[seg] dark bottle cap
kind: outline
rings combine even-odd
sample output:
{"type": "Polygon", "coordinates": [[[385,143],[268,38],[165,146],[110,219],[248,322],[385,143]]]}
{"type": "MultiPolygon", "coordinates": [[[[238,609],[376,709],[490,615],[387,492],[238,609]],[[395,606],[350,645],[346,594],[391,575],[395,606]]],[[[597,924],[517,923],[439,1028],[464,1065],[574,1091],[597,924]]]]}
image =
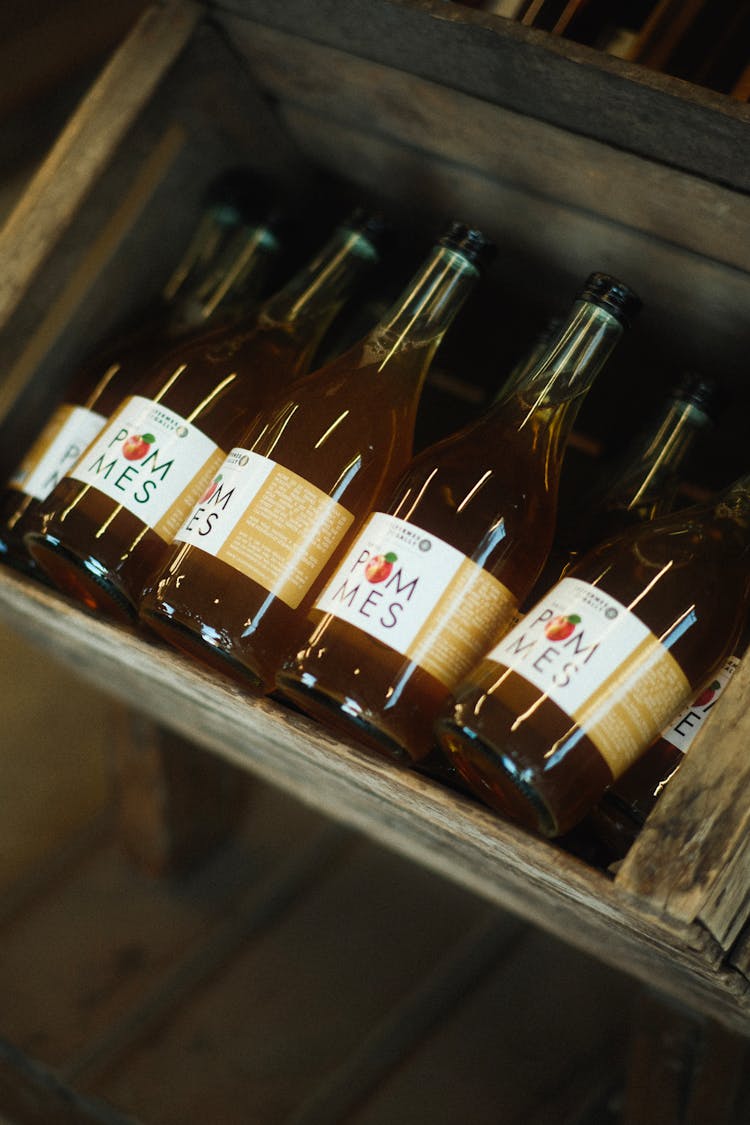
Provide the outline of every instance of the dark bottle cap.
{"type": "Polygon", "coordinates": [[[459,221],[453,221],[448,226],[438,241],[438,245],[458,251],[480,270],[485,270],[496,256],[496,246],[479,230],[459,221]]]}
{"type": "Polygon", "coordinates": [[[635,317],[642,307],[642,302],[632,289],[612,276],[601,272],[595,272],[589,276],[580,294],[579,299],[593,303],[612,313],[625,327],[629,327],[635,317]]]}
{"type": "Polygon", "coordinates": [[[719,405],[720,389],[716,380],[695,371],[688,370],[683,374],[671,393],[674,398],[687,402],[697,407],[710,418],[714,421],[719,405]]]}
{"type": "Polygon", "coordinates": [[[392,225],[380,211],[372,211],[360,206],[356,208],[340,225],[347,229],[365,236],[373,245],[377,249],[381,249],[383,244],[391,233],[393,229],[392,225]]]}
{"type": "Polygon", "coordinates": [[[266,216],[273,206],[275,194],[269,181],[262,175],[245,167],[236,167],[227,170],[214,179],[207,188],[204,199],[204,204],[222,225],[232,226],[244,223],[254,224],[261,220],[266,220],[266,216]]]}

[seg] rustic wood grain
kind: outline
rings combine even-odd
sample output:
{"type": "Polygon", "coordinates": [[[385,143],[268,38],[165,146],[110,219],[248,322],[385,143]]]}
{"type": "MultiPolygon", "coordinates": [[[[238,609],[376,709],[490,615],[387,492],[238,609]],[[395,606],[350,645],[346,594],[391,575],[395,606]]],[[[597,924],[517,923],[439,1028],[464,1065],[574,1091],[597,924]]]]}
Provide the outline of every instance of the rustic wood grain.
{"type": "Polygon", "coordinates": [[[221,13],[232,13],[425,78],[631,152],[746,190],[750,185],[750,168],[745,156],[745,139],[750,110],[737,102],[576,43],[512,21],[439,0],[330,0],[324,5],[295,0],[268,5],[266,0],[215,0],[214,9],[221,13]]]}
{"type": "Polygon", "coordinates": [[[261,933],[351,842],[351,835],[275,790],[260,786],[241,833],[232,844],[185,878],[158,881],[140,872],[123,857],[112,828],[42,888],[0,923],[0,991],[0,1035],[68,1080],[109,1060],[112,1054],[166,1016],[253,934],[261,933]]]}
{"type": "Polygon", "coordinates": [[[725,949],[729,949],[748,919],[750,905],[750,759],[746,751],[750,738],[750,714],[747,703],[750,686],[750,664],[744,661],[715,708],[710,725],[699,733],[677,775],[666,789],[618,873],[617,883],[621,889],[648,901],[651,907],[688,922],[699,921],[725,949]]]}
{"type": "Polygon", "coordinates": [[[148,9],[100,76],[91,92],[71,119],[9,218],[0,235],[0,258],[4,264],[0,284],[0,326],[5,323],[52,246],[63,231],[98,173],[106,163],[139,111],[148,101],[158,83],[184,46],[200,17],[201,9],[190,0],[165,0],[162,4],[148,9]]]}
{"type": "Polygon", "coordinates": [[[237,687],[143,637],[94,618],[22,578],[7,573],[0,580],[0,613],[10,626],[108,692],[295,795],[315,807],[606,961],[685,999],[734,1027],[749,1029],[750,999],[747,980],[722,966],[723,953],[702,927],[673,920],[624,894],[605,877],[546,842],[533,837],[434,783],[365,754],[353,743],[341,741],[311,721],[268,700],[247,698],[237,687]]]}
{"type": "MultiPolygon", "coordinates": [[[[739,269],[750,270],[750,244],[745,236],[750,220],[750,198],[683,173],[664,164],[645,159],[425,79],[243,20],[232,22],[232,34],[249,63],[254,79],[275,97],[363,133],[389,137],[427,157],[453,162],[516,190],[554,202],[559,207],[586,212],[739,269]]],[[[296,140],[312,154],[316,143],[295,130],[296,140]]]]}

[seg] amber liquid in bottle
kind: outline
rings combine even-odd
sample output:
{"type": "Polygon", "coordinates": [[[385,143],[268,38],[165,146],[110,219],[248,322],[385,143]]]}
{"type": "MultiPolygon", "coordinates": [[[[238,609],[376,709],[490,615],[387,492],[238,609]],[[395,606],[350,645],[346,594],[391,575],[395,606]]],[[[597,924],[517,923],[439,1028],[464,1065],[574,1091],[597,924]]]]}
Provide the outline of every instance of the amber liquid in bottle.
{"type": "Polygon", "coordinates": [[[746,637],[741,640],[734,655],[730,656],[712,679],[648,749],[604,794],[587,818],[586,824],[609,849],[613,859],[621,859],[633,844],[653,808],[682,764],[695,736],[709,724],[714,707],[740,663],[741,656],[746,647],[746,637]]]}
{"type": "MultiPolygon", "coordinates": [[[[303,709],[364,738],[369,744],[395,758],[424,764],[434,750],[433,721],[457,685],[510,626],[519,603],[538,574],[548,552],[554,526],[559,475],[566,439],[585,394],[621,335],[622,321],[586,291],[542,360],[525,377],[512,379],[503,398],[475,423],[416,456],[385,507],[365,527],[309,615],[314,626],[307,644],[276,677],[280,689],[303,709]]],[[[607,284],[623,292],[625,288],[607,278],[607,284]]],[[[594,275],[602,289],[604,275],[594,275]]]]}
{"type": "Polygon", "coordinates": [[[121,333],[86,360],[66,391],[64,401],[57,407],[0,496],[0,558],[24,572],[40,573],[25,545],[24,536],[41,531],[45,502],[59,481],[66,476],[128,392],[133,393],[150,367],[188,339],[198,338],[231,316],[228,308],[241,299],[246,308],[257,293],[279,246],[273,228],[264,222],[252,224],[235,197],[224,198],[220,192],[235,185],[223,181],[216,186],[220,197],[203,216],[190,243],[164,288],[160,307],[149,312],[127,333],[121,333]]]}
{"type": "Polygon", "coordinates": [[[445,752],[472,790],[492,807],[549,836],[564,833],[575,825],[599,799],[606,788],[645,752],[658,733],[715,674],[735,646],[746,612],[750,587],[750,477],[744,477],[713,504],[698,506],[634,529],[590,552],[499,644],[457,691],[455,706],[438,721],[438,734],[445,752]],[[561,704],[566,691],[575,693],[575,706],[561,704]]]}
{"type": "Polygon", "coordinates": [[[360,213],[340,227],[314,261],[264,304],[259,314],[225,332],[211,333],[182,349],[176,349],[141,382],[138,395],[125,400],[68,476],[57,485],[44,504],[42,530],[26,537],[27,549],[55,586],[91,608],[126,621],[135,620],[141,593],[152,575],[168,559],[170,542],[239,435],[260,409],[265,398],[304,373],[325,330],[351,292],[355,280],[378,259],[374,241],[383,229],[380,219],[360,213]]]}
{"type": "Polygon", "coordinates": [[[244,681],[271,690],[280,662],[305,636],[307,612],[338,557],[375,501],[401,471],[411,456],[415,417],[422,383],[440,341],[478,276],[476,261],[487,255],[488,244],[479,233],[454,223],[399,301],[362,341],[305,380],[258,419],[227,463],[221,488],[197,507],[181,533],[184,539],[141,604],[143,619],[169,642],[244,681]],[[250,465],[250,492],[243,490],[243,471],[250,465]],[[223,520],[222,538],[214,542],[223,520]]]}
{"type": "Polygon", "coordinates": [[[595,484],[581,495],[576,496],[565,512],[543,571],[529,596],[528,604],[532,605],[591,548],[628,528],[672,511],[677,501],[681,469],[699,433],[709,425],[717,388],[713,380],[694,373],[686,373],[655,418],[635,436],[621,456],[597,470],[595,484]]]}

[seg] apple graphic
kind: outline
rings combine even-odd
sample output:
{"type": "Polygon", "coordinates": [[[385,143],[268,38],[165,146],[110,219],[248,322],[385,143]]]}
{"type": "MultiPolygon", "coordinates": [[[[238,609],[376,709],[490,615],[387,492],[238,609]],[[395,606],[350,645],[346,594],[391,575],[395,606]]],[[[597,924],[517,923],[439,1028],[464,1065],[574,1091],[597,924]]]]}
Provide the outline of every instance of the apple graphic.
{"type": "Polygon", "coordinates": [[[222,474],[220,472],[209,485],[197,503],[203,503],[210,499],[215,492],[222,478],[222,474]]]}
{"type": "Polygon", "coordinates": [[[375,555],[368,561],[365,567],[365,577],[372,583],[378,583],[387,579],[391,573],[393,568],[393,564],[397,561],[397,555],[392,552],[382,555],[375,555]]]}
{"type": "Polygon", "coordinates": [[[577,614],[571,614],[566,616],[558,615],[551,619],[547,624],[544,631],[547,638],[553,641],[561,641],[567,639],[574,631],[576,625],[580,623],[581,619],[577,614]]]}
{"type": "Polygon", "coordinates": [[[711,701],[720,687],[719,681],[715,680],[703,690],[693,702],[693,707],[706,707],[711,701]]]}
{"type": "Polygon", "coordinates": [[[144,435],[133,434],[128,437],[123,444],[122,449],[122,454],[125,459],[133,461],[141,459],[146,455],[150,447],[155,442],[155,437],[151,434],[142,434],[144,435]]]}

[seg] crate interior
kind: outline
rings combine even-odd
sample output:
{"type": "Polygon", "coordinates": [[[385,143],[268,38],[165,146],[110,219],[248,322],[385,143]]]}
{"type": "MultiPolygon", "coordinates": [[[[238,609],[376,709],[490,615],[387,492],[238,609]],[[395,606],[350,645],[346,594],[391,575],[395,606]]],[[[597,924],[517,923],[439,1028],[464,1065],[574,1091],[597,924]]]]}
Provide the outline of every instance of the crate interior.
{"type": "MultiPolygon", "coordinates": [[[[724,390],[724,410],[690,463],[689,494],[703,495],[743,472],[743,424],[748,394],[745,365],[749,332],[745,311],[750,293],[747,243],[736,235],[747,217],[748,200],[718,173],[714,183],[702,172],[636,152],[637,137],[622,148],[576,123],[574,130],[513,103],[469,90],[446,70],[441,84],[411,39],[360,52],[294,32],[290,26],[264,27],[222,8],[199,30],[58,239],[5,329],[0,359],[24,386],[7,405],[3,449],[8,471],[85,353],[159,291],[194,219],[200,198],[216,172],[242,162],[273,178],[295,219],[299,238],[287,261],[300,258],[324,236],[336,214],[361,201],[386,209],[397,230],[392,256],[360,307],[364,317],[407,279],[443,223],[454,216],[476,224],[495,239],[499,257],[449,334],[435,364],[440,376],[427,385],[419,422],[419,442],[432,440],[481,407],[550,316],[566,310],[589,271],[607,269],[632,285],[644,299],[644,313],[606,367],[578,418],[579,435],[566,464],[566,490],[571,498],[591,459],[619,448],[687,367],[715,376],[724,390]]],[[[552,919],[550,928],[572,931],[571,917],[586,895],[589,872],[564,856],[564,922],[552,919]]],[[[603,903],[591,932],[573,935],[590,952],[600,942],[613,904],[607,879],[596,874],[592,892],[603,903]]],[[[540,901],[522,907],[536,920],[543,916],[544,868],[554,849],[531,842],[526,856],[540,901]]],[[[33,595],[31,631],[42,644],[46,596],[33,595]]],[[[649,938],[667,959],[671,927],[657,918],[649,938]]],[[[506,34],[468,15],[456,26],[494,35],[506,47],[506,34]]],[[[524,846],[498,829],[493,862],[524,846]]],[[[116,630],[91,624],[94,646],[113,649],[116,630]]],[[[523,902],[523,864],[509,893],[514,907],[523,902]]],[[[480,845],[489,818],[466,814],[480,845]]],[[[395,5],[425,19],[436,4],[395,5]]],[[[685,959],[692,965],[706,951],[689,940],[685,959]]],[[[476,878],[483,894],[494,877],[488,869],[476,878]]],[[[80,655],[62,643],[62,658],[81,663],[80,655]]],[[[375,767],[366,784],[388,785],[375,767]]],[[[633,955],[631,945],[613,955],[615,963],[633,955]]],[[[428,842],[411,849],[423,862],[428,842]]],[[[376,22],[391,5],[375,5],[376,22]]],[[[236,758],[240,734],[228,739],[236,758]]],[[[177,658],[165,667],[184,674],[177,658]]],[[[364,323],[354,317],[342,332],[364,323]]]]}

